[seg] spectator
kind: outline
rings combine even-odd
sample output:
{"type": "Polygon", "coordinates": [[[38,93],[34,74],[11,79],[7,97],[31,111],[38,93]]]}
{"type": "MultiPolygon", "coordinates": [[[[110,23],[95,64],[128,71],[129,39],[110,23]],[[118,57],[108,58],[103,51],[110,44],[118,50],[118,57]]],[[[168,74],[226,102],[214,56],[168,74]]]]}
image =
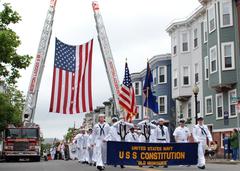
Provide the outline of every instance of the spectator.
{"type": "Polygon", "coordinates": [[[239,141],[238,143],[239,137],[239,133],[237,129],[234,129],[232,133],[232,136],[230,138],[230,143],[232,150],[232,160],[230,161],[235,161],[239,158],[238,153],[239,155],[239,141]]]}

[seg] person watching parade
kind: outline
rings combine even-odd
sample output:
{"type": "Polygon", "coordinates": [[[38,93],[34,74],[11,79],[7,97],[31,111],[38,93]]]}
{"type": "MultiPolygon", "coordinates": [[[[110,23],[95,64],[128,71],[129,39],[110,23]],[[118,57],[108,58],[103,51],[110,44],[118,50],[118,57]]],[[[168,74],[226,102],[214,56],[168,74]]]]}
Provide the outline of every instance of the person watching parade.
{"type": "Polygon", "coordinates": [[[184,119],[180,119],[179,124],[179,125],[175,130],[173,134],[174,137],[176,142],[179,143],[189,142],[189,137],[190,139],[191,134],[189,130],[185,125],[185,121],[184,119]]]}
{"type": "Polygon", "coordinates": [[[98,123],[94,125],[93,132],[94,141],[96,150],[96,165],[98,170],[100,170],[100,171],[105,169],[104,165],[106,162],[106,153],[107,151],[106,146],[106,142],[105,144],[104,139],[108,134],[110,130],[110,128],[109,124],[105,122],[105,115],[103,114],[99,114],[98,119],[99,122],[98,123]]]}
{"type": "Polygon", "coordinates": [[[197,167],[200,169],[205,169],[205,158],[204,153],[205,155],[205,150],[207,143],[207,138],[210,142],[210,144],[213,140],[212,141],[212,136],[207,126],[208,125],[204,125],[204,121],[203,117],[199,117],[197,120],[198,124],[193,127],[193,136],[194,142],[197,142],[198,144],[198,162],[197,167]]]}

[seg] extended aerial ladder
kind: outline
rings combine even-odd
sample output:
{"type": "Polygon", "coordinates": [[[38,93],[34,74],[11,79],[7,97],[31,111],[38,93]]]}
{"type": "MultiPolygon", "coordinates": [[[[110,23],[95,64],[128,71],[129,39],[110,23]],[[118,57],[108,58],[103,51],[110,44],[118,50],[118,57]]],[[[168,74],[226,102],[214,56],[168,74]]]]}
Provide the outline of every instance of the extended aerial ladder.
{"type": "Polygon", "coordinates": [[[36,107],[37,99],[41,80],[44,68],[46,58],[50,41],[52,31],[53,19],[54,21],[55,8],[57,0],[50,0],[50,4],[44,24],[38,48],[37,54],[34,65],[31,78],[30,83],[27,94],[26,100],[22,117],[22,120],[25,125],[28,123],[33,123],[36,107]]]}
{"type": "Polygon", "coordinates": [[[106,32],[102,17],[99,10],[99,5],[97,1],[95,1],[92,3],[92,7],[94,12],[94,16],[96,24],[96,27],[98,35],[98,39],[100,46],[103,59],[105,65],[106,71],[111,89],[111,90],[116,107],[117,111],[117,114],[121,116],[124,116],[124,112],[121,108],[119,104],[119,100],[120,86],[118,77],[111,50],[108,38],[106,32]]]}

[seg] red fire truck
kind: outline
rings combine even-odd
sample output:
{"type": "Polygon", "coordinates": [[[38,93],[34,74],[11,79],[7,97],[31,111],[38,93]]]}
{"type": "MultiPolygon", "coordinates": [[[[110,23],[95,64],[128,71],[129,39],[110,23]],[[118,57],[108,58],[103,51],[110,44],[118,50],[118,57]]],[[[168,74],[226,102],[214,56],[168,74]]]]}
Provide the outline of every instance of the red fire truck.
{"type": "Polygon", "coordinates": [[[40,135],[40,130],[38,125],[34,125],[34,126],[23,127],[19,127],[9,126],[4,130],[3,147],[3,157],[4,157],[6,161],[16,161],[20,159],[28,159],[31,161],[40,161],[41,156],[40,153],[41,142],[40,135]]]}

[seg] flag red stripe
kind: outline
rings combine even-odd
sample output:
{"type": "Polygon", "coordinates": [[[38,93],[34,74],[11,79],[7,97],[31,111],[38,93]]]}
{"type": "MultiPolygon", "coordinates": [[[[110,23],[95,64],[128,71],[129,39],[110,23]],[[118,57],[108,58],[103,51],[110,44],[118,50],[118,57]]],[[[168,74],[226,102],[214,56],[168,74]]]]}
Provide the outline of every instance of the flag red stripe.
{"type": "Polygon", "coordinates": [[[130,96],[130,93],[129,88],[125,88],[124,85],[121,89],[126,95],[130,96]]]}
{"type": "Polygon", "coordinates": [[[92,61],[93,45],[93,40],[92,38],[91,43],[89,58],[89,64],[88,79],[88,87],[89,85],[88,89],[89,103],[89,110],[91,111],[93,110],[92,101],[92,91],[91,93],[92,87],[92,77],[91,79],[92,75],[92,61]]]}
{"type": "Polygon", "coordinates": [[[86,111],[86,107],[85,94],[86,96],[85,91],[85,78],[86,70],[85,70],[87,65],[88,57],[88,42],[86,45],[85,52],[85,56],[86,60],[85,61],[84,70],[82,84],[82,103],[83,111],[86,111]]]}
{"type": "Polygon", "coordinates": [[[59,113],[60,113],[61,101],[61,97],[62,83],[62,71],[63,70],[59,69],[58,84],[58,92],[57,101],[57,105],[56,112],[59,113]]]}
{"type": "Polygon", "coordinates": [[[64,100],[63,109],[63,113],[66,114],[67,113],[67,109],[68,97],[68,87],[69,77],[69,73],[70,72],[66,71],[65,76],[65,91],[64,100]]]}
{"type": "Polygon", "coordinates": [[[130,98],[125,96],[122,94],[119,95],[120,99],[122,98],[122,100],[123,100],[130,104],[130,98]]]}
{"type": "Polygon", "coordinates": [[[53,75],[52,84],[52,88],[51,99],[49,112],[53,112],[54,99],[55,85],[56,72],[56,68],[54,67],[53,75]]]}
{"type": "Polygon", "coordinates": [[[79,68],[78,83],[78,87],[76,99],[77,106],[76,107],[77,113],[81,112],[80,111],[79,99],[80,87],[80,83],[82,76],[82,57],[83,45],[80,45],[79,50],[79,68]]]}

